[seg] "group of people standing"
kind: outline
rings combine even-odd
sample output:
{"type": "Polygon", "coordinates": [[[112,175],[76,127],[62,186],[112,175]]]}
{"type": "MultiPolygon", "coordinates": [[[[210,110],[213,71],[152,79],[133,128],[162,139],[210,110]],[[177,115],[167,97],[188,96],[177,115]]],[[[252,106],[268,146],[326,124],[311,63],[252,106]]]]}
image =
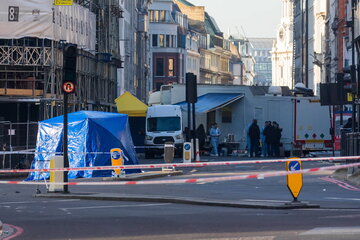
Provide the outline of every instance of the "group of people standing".
{"type": "Polygon", "coordinates": [[[280,157],[280,151],[281,141],[280,143],[282,129],[281,129],[276,121],[270,122],[272,121],[266,121],[264,126],[261,130],[257,123],[255,118],[252,123],[248,126],[247,131],[247,145],[250,157],[256,156],[260,156],[260,146],[261,148],[261,157],[280,157]]]}

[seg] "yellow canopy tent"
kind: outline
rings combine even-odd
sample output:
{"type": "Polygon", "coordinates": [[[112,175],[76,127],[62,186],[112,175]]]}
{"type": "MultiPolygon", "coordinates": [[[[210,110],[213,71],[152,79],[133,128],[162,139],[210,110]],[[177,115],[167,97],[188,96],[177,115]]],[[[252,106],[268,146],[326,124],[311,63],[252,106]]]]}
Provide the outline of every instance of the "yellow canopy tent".
{"type": "Polygon", "coordinates": [[[115,101],[117,108],[117,109],[119,113],[128,114],[129,117],[145,117],[146,115],[147,110],[148,106],[141,101],[129,92],[125,92],[125,93],[118,97],[115,101]]]}

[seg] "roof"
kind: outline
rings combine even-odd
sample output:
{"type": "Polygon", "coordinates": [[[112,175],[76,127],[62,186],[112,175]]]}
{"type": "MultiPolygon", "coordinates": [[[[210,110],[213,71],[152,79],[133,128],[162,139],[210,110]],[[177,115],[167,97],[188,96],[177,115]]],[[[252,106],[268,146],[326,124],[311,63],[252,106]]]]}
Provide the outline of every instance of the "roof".
{"type": "Polygon", "coordinates": [[[273,42],[277,39],[273,38],[249,38],[249,40],[255,49],[267,49],[271,50],[273,46],[273,42]]]}
{"type": "Polygon", "coordinates": [[[125,92],[125,93],[118,97],[115,101],[117,108],[117,109],[119,113],[128,114],[129,117],[145,117],[148,106],[133,95],[129,92],[125,92]]]}
{"type": "MultiPolygon", "coordinates": [[[[197,102],[195,105],[195,112],[202,113],[210,112],[224,107],[244,97],[244,94],[240,93],[209,93],[199,97],[197,102]]],[[[182,102],[175,104],[181,106],[182,110],[187,110],[187,102],[182,102]]]]}
{"type": "Polygon", "coordinates": [[[187,6],[195,6],[193,4],[188,1],[184,0],[176,0],[182,3],[187,6]]]}

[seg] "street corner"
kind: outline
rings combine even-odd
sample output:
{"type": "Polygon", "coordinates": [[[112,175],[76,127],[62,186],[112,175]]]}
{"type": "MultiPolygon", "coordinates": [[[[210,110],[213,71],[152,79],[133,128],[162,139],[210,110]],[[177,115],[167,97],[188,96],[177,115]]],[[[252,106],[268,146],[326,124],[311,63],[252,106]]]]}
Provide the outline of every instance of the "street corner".
{"type": "Polygon", "coordinates": [[[4,223],[3,224],[0,220],[0,240],[6,240],[14,238],[19,236],[23,233],[23,229],[19,227],[12,225],[4,223]]]}

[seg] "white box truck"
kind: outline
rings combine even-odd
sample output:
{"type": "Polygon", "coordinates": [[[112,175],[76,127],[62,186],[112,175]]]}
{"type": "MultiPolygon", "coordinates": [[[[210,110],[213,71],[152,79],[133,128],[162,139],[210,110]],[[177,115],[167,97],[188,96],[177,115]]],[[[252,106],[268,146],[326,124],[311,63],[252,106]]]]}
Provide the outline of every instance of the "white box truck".
{"type": "Polygon", "coordinates": [[[253,98],[254,115],[250,114],[256,118],[262,125],[264,121],[275,121],[279,123],[281,128],[283,129],[281,141],[287,155],[297,155],[301,152],[306,153],[316,151],[332,150],[333,144],[332,137],[330,133],[331,124],[331,120],[328,107],[320,105],[320,100],[316,97],[281,96],[276,96],[267,95],[263,96],[257,96],[253,98]]]}
{"type": "Polygon", "coordinates": [[[176,148],[175,151],[176,154],[181,155],[182,151],[182,146],[184,142],[183,127],[183,123],[182,114],[180,106],[172,105],[156,105],[148,108],[146,118],[145,154],[145,158],[153,158],[157,154],[162,154],[164,150],[164,146],[165,142],[173,142],[176,148]]]}

